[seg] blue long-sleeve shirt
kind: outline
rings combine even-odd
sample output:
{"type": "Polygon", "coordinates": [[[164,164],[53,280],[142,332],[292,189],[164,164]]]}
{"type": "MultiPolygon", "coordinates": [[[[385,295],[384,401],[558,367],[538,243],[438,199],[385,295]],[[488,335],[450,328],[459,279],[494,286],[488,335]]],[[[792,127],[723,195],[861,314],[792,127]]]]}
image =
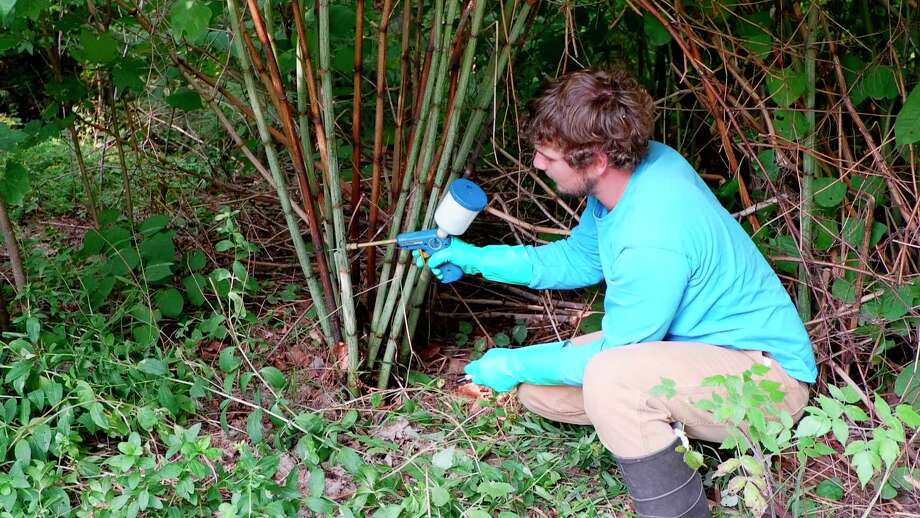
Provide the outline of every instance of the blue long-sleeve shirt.
{"type": "Polygon", "coordinates": [[[759,350],[770,354],[791,376],[806,382],[815,382],[817,372],[810,340],[791,300],[773,270],[736,220],[724,209],[693,168],[679,153],[664,144],[652,142],[646,158],[636,167],[620,200],[610,212],[591,196],[579,222],[567,239],[536,247],[525,247],[532,266],[531,289],[568,289],[589,286],[604,280],[607,285],[602,324],[603,340],[590,345],[564,348],[562,368],[566,384],[581,385],[585,367],[592,356],[603,349],[636,343],[656,341],[699,342],[742,350],[759,350]]]}

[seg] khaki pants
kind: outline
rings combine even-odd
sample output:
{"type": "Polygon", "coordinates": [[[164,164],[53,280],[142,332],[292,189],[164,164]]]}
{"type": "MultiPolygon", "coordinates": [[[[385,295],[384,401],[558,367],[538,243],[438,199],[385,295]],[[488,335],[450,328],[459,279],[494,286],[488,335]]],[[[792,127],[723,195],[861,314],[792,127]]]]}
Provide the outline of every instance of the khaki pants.
{"type": "MultiPolygon", "coordinates": [[[[699,343],[651,342],[608,349],[593,357],[585,370],[583,387],[565,386],[542,386],[521,384],[517,395],[525,407],[546,418],[556,421],[594,426],[602,443],[617,457],[641,457],[662,450],[676,439],[670,423],[682,422],[688,437],[720,443],[727,435],[727,426],[716,422],[713,415],[696,407],[693,402],[710,398],[717,389],[702,386],[703,378],[715,375],[739,375],[758,361],[771,368],[763,378],[778,382],[786,396],[776,407],[789,412],[797,421],[808,401],[808,386],[788,375],[776,361],[758,351],[742,351],[699,343]],[[650,394],[651,389],[662,382],[663,377],[676,382],[676,395],[670,398],[650,394]]],[[[593,342],[601,337],[599,332],[572,339],[572,346],[593,342]]]]}

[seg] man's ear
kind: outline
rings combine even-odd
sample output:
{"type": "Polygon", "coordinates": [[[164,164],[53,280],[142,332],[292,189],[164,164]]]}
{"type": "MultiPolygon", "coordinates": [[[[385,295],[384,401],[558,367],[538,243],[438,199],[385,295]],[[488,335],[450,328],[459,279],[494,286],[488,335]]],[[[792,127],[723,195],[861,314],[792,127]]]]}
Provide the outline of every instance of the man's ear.
{"type": "Polygon", "coordinates": [[[595,152],[591,163],[589,167],[589,171],[593,176],[598,177],[602,176],[606,170],[608,165],[608,158],[606,154],[601,152],[595,152]]]}

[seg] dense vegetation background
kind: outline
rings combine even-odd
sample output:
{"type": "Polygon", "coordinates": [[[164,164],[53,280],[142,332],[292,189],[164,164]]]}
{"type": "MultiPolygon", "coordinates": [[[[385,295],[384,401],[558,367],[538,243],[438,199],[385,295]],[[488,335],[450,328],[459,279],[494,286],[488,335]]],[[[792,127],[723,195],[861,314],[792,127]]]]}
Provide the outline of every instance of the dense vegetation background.
{"type": "Polygon", "coordinates": [[[588,66],[621,67],[633,73],[659,101],[655,138],[682,151],[750,234],[785,282],[812,337],[820,371],[814,402],[799,425],[772,410],[777,393],[754,373],[709,381],[723,387],[724,398],[706,403],[739,432],[723,445],[695,444],[687,462],[706,465],[708,494],[719,514],[914,516],[920,513],[917,435],[920,419],[917,144],[920,140],[920,8],[915,0],[745,1],[692,0],[536,1],[378,0],[372,3],[283,0],[0,0],[0,221],[5,253],[0,309],[0,511],[13,516],[251,516],[592,516],[625,512],[629,503],[611,460],[588,428],[557,425],[519,411],[512,399],[486,397],[452,381],[467,359],[488,347],[537,342],[599,329],[600,290],[535,293],[467,278],[457,286],[435,286],[393,246],[349,246],[431,226],[433,209],[451,178],[468,175],[488,191],[491,203],[464,238],[477,243],[547,242],[564,236],[582,208],[529,167],[531,150],[518,138],[523,103],[547,77],[588,66]]]}

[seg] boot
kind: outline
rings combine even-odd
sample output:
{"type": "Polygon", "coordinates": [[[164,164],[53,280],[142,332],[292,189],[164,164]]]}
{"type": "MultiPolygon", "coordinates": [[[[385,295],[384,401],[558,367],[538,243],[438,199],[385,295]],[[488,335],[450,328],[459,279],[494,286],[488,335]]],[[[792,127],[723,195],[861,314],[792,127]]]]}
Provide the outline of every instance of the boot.
{"type": "Polygon", "coordinates": [[[618,465],[640,518],[709,518],[710,514],[700,475],[696,470],[690,468],[683,460],[683,455],[675,450],[682,442],[678,438],[674,443],[657,452],[644,457],[632,458],[617,458],[618,465]]]}

